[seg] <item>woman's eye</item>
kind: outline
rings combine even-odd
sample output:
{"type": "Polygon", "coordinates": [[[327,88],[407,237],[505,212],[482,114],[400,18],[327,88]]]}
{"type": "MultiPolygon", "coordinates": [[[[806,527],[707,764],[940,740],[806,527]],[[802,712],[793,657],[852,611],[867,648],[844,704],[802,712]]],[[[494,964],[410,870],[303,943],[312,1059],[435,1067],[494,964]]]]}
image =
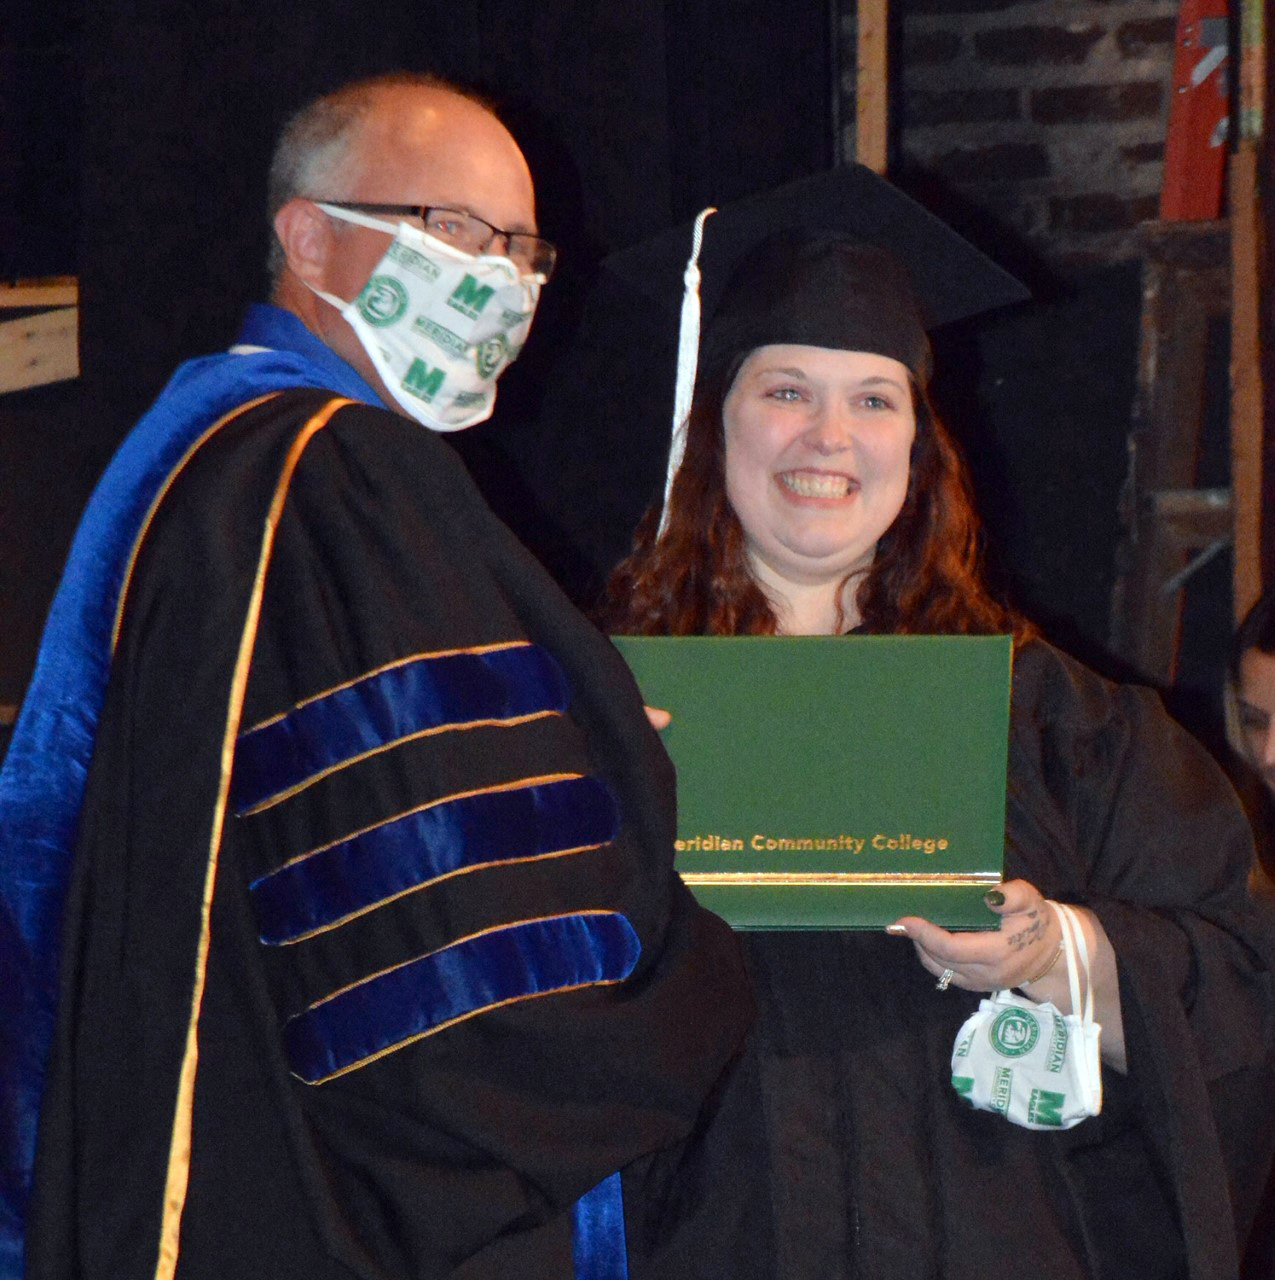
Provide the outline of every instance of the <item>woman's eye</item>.
{"type": "Polygon", "coordinates": [[[800,390],[794,387],[780,387],[773,389],[767,393],[768,397],[782,402],[789,403],[800,401],[803,398],[800,390]]]}
{"type": "Polygon", "coordinates": [[[1240,718],[1242,727],[1247,730],[1261,732],[1266,730],[1269,718],[1268,716],[1250,708],[1241,709],[1240,718]]]}
{"type": "Polygon", "coordinates": [[[891,401],[885,397],[874,393],[864,395],[862,402],[865,408],[872,410],[879,411],[890,410],[893,406],[891,401]]]}

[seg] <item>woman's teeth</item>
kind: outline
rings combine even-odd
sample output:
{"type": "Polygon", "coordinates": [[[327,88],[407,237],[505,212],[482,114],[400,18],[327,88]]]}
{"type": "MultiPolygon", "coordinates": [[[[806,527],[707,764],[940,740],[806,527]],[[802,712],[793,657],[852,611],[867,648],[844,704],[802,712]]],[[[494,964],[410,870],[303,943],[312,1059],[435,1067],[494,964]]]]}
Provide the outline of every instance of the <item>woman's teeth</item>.
{"type": "Polygon", "coordinates": [[[786,472],[778,474],[780,481],[790,490],[798,496],[813,498],[833,499],[845,497],[850,490],[850,478],[844,475],[803,472],[786,472]]]}

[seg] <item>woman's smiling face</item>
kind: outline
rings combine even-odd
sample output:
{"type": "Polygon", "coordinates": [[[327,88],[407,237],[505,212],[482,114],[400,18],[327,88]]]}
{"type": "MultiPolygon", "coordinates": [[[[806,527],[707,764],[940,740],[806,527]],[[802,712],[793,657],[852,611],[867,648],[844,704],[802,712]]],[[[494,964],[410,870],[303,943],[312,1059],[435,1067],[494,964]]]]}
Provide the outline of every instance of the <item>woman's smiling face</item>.
{"type": "Polygon", "coordinates": [[[916,421],[909,373],[900,361],[882,355],[801,345],[769,345],[754,350],[740,367],[723,405],[726,493],[742,525],[754,574],[763,585],[833,585],[871,565],[879,537],[892,525],[905,500],[916,421]]]}

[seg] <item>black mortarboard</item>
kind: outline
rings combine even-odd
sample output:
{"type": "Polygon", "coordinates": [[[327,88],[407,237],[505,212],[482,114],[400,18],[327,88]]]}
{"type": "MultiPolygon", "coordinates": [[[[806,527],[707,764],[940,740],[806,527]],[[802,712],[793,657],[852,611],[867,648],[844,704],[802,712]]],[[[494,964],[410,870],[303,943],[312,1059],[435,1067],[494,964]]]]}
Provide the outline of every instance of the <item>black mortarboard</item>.
{"type": "Polygon", "coordinates": [[[927,330],[1029,297],[1027,289],[947,225],[879,175],[858,164],[840,167],[743,200],[607,258],[606,267],[670,309],[681,305],[682,318],[666,500],[685,445],[685,426],[697,362],[712,368],[761,345],[786,343],[870,351],[898,358],[923,385],[930,375],[927,330]],[[687,261],[698,247],[698,265],[687,261]]]}
{"type": "MultiPolygon", "coordinates": [[[[802,232],[811,237],[827,234],[888,250],[907,268],[927,330],[1029,297],[1025,287],[933,214],[883,178],[863,166],[852,163],[728,205],[706,221],[700,260],[702,309],[706,322],[713,316],[733,270],[764,241],[780,232],[802,232]]],[[[683,274],[692,245],[692,222],[610,255],[604,265],[675,312],[681,301],[683,274]]]]}

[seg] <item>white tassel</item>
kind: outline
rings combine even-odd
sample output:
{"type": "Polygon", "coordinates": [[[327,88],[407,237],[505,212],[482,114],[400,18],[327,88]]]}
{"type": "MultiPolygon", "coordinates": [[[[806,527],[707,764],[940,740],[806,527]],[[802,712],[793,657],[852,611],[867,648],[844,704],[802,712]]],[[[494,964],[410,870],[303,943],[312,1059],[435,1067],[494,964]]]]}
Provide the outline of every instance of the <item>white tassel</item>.
{"type": "Polygon", "coordinates": [[[697,369],[701,316],[699,255],[702,247],[704,222],[717,211],[713,206],[701,211],[695,222],[692,250],[684,272],[684,290],[680,322],[673,418],[663,503],[657,538],[663,535],[667,525],[671,490],[685,453],[689,414],[693,397],[697,369]]]}

